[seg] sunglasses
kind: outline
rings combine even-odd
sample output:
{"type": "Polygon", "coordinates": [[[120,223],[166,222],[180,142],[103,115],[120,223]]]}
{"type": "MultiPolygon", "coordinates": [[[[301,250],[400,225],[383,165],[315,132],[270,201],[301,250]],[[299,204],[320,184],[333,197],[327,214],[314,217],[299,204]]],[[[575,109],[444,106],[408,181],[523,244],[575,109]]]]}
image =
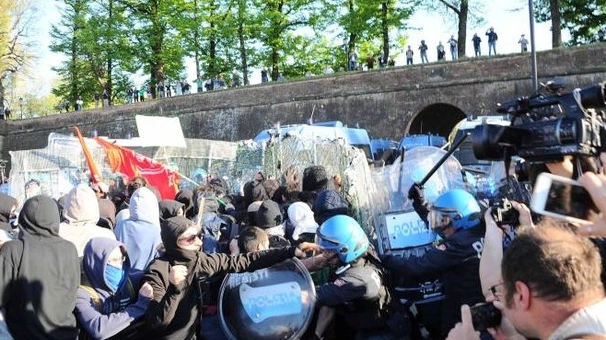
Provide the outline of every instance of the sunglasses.
{"type": "Polygon", "coordinates": [[[197,237],[200,237],[200,234],[192,234],[194,235],[190,235],[179,238],[177,241],[178,242],[189,245],[195,242],[195,241],[197,237]]]}

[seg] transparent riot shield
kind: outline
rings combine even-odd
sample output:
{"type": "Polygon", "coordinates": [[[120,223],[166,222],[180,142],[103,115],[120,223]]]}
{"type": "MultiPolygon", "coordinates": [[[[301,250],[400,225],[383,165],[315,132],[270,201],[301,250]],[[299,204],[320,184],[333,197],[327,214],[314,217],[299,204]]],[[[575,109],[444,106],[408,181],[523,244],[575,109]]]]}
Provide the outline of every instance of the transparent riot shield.
{"type": "MultiPolygon", "coordinates": [[[[398,160],[381,172],[374,175],[376,187],[383,189],[377,191],[379,196],[373,200],[383,203],[378,210],[374,212],[376,230],[378,238],[378,246],[380,254],[397,253],[401,251],[417,253],[418,249],[413,248],[429,245],[435,241],[436,235],[430,228],[423,223],[412,207],[412,201],[407,198],[409,188],[416,182],[420,182],[440,160],[447,152],[436,147],[427,146],[415,148],[405,153],[403,161],[398,160]]],[[[424,184],[424,196],[431,203],[441,194],[447,190],[458,188],[466,188],[462,173],[463,169],[454,156],[449,156],[446,160],[424,184]]]]}
{"type": "Polygon", "coordinates": [[[313,316],[315,304],[315,288],[310,274],[301,262],[296,259],[290,259],[273,266],[248,273],[231,273],[226,276],[220,289],[219,300],[219,312],[222,329],[229,339],[236,340],[251,340],[298,339],[305,331],[313,316]]]}
{"type": "MultiPolygon", "coordinates": [[[[407,199],[409,188],[415,183],[419,183],[446,154],[445,150],[428,146],[415,148],[405,153],[404,158],[398,160],[392,165],[374,174],[373,179],[378,190],[374,202],[381,202],[374,214],[378,250],[382,256],[419,257],[432,248],[437,236],[429,226],[424,223],[412,207],[412,200],[407,199]]],[[[439,317],[444,296],[442,281],[436,276],[413,279],[400,275],[394,283],[394,296],[404,309],[414,305],[417,319],[430,334],[439,334],[441,321],[439,317]]],[[[424,184],[424,196],[431,204],[439,195],[448,190],[458,188],[465,188],[462,167],[455,157],[449,156],[445,161],[424,184]]]]}

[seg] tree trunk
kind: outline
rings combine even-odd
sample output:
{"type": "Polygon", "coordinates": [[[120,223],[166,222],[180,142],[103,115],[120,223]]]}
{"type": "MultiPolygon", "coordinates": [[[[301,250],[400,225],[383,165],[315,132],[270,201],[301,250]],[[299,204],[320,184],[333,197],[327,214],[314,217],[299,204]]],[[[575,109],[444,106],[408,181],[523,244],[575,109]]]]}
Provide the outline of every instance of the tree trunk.
{"type": "Polygon", "coordinates": [[[389,38],[388,15],[388,5],[387,1],[385,1],[380,5],[382,6],[381,11],[382,21],[381,25],[383,46],[384,60],[386,63],[389,59],[389,38]]]}
{"type": "Polygon", "coordinates": [[[462,0],[460,6],[459,18],[458,29],[458,58],[464,58],[466,57],[465,53],[466,49],[466,37],[467,25],[469,6],[468,0],[462,0]]]}
{"type": "Polygon", "coordinates": [[[247,58],[246,45],[244,33],[244,29],[241,19],[238,24],[238,30],[239,50],[241,62],[241,67],[243,79],[243,85],[249,85],[248,74],[248,63],[247,58]]]}
{"type": "Polygon", "coordinates": [[[551,28],[552,32],[552,48],[558,48],[562,46],[561,31],[561,15],[559,3],[559,0],[550,0],[550,12],[552,24],[551,28]]]}
{"type": "Polygon", "coordinates": [[[201,75],[200,62],[200,46],[199,42],[200,40],[199,27],[199,23],[200,21],[198,16],[199,12],[199,10],[197,0],[194,0],[193,4],[195,13],[195,25],[196,25],[194,33],[194,58],[196,70],[196,75],[197,79],[199,79],[201,75]]]}

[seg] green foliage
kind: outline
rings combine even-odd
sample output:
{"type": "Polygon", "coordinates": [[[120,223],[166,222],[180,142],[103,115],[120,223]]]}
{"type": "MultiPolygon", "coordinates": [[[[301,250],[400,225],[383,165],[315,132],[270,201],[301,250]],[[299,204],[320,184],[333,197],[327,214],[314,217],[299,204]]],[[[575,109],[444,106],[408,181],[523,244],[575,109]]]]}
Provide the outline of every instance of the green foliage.
{"type": "Polygon", "coordinates": [[[244,82],[252,71],[267,67],[274,81],[280,73],[290,80],[310,74],[322,74],[328,66],[336,71],[344,68],[350,50],[357,47],[359,56],[378,55],[382,47],[387,51],[398,48],[402,44],[403,30],[416,2],[403,0],[272,0],[61,0],[65,5],[61,23],[52,28],[52,50],[65,55],[64,63],[56,69],[62,78],[52,91],[58,98],[74,101],[79,96],[91,98],[105,88],[111,93],[113,102],[123,102],[126,90],[133,85],[129,80],[135,73],[143,71],[150,78],[146,82],[154,88],[160,81],[169,82],[184,78],[191,82],[194,76],[184,74],[184,62],[186,57],[194,58],[200,74],[213,78],[221,74],[228,82],[235,70],[244,75],[244,82]]]}
{"type": "MultiPolygon", "coordinates": [[[[606,0],[556,0],[560,13],[560,28],[569,31],[571,38],[566,44],[573,46],[606,41],[606,29],[604,25],[606,18],[606,0]]],[[[535,17],[538,22],[543,22],[550,21],[552,17],[549,0],[535,0],[534,5],[535,13],[535,17]]]]}

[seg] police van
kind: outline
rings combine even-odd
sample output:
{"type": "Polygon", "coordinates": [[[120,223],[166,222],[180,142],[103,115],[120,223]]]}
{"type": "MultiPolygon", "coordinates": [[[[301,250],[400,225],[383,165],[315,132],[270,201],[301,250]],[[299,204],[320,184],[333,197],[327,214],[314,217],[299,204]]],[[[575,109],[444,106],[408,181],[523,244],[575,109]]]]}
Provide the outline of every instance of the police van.
{"type": "Polygon", "coordinates": [[[348,127],[339,121],[328,121],[309,124],[298,124],[278,126],[268,129],[262,131],[254,137],[253,141],[260,144],[266,143],[272,138],[286,136],[303,136],[309,138],[316,138],[333,140],[338,139],[342,139],[351,145],[362,150],[365,154],[367,159],[372,163],[375,159],[370,137],[367,130],[360,128],[352,128],[348,127]]]}

